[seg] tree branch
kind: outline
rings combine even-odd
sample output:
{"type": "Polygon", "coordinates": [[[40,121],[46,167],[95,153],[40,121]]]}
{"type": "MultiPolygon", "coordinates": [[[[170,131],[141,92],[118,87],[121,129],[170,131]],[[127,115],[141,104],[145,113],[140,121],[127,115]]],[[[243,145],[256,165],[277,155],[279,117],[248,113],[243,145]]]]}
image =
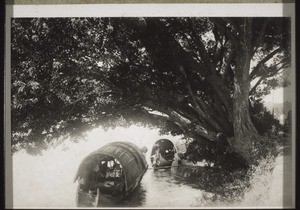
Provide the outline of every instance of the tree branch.
{"type": "Polygon", "coordinates": [[[231,60],[232,62],[233,56],[233,50],[231,45],[233,44],[231,42],[227,42],[226,45],[225,44],[227,50],[224,50],[224,53],[221,66],[221,70],[223,73],[224,74],[226,73],[230,65],[231,60]]]}
{"type": "MultiPolygon", "coordinates": [[[[223,115],[228,112],[226,112],[221,105],[214,106],[210,106],[210,105],[205,103],[202,99],[196,96],[195,97],[195,98],[202,110],[214,120],[216,124],[217,124],[221,125],[222,129],[218,130],[218,132],[223,132],[223,133],[228,135],[229,136],[231,135],[233,130],[232,129],[230,121],[232,121],[232,116],[227,116],[232,114],[233,113],[228,113],[228,115],[223,115]],[[221,108],[221,110],[217,110],[214,108],[219,107],[221,108]]],[[[220,103],[218,102],[213,102],[216,103],[220,103]]]]}
{"type": "Polygon", "coordinates": [[[283,48],[279,47],[273,51],[265,57],[260,61],[259,62],[253,69],[250,74],[250,80],[253,80],[260,69],[260,67],[266,63],[268,61],[275,55],[281,51],[282,49],[283,48]]]}
{"type": "Polygon", "coordinates": [[[185,81],[185,85],[191,99],[191,102],[192,106],[201,118],[209,124],[209,126],[218,131],[221,131],[222,129],[218,124],[218,123],[211,118],[209,114],[205,113],[199,106],[196,100],[194,95],[190,84],[185,71],[183,67],[181,66],[179,66],[179,71],[183,74],[185,81]]]}
{"type": "Polygon", "coordinates": [[[252,95],[256,89],[259,84],[266,78],[262,76],[251,89],[249,93],[249,95],[252,95]]]}
{"type": "Polygon", "coordinates": [[[193,39],[194,43],[197,47],[203,60],[205,63],[209,68],[212,73],[215,73],[215,68],[212,64],[211,59],[208,55],[208,54],[203,43],[197,37],[195,30],[192,27],[191,33],[192,31],[191,36],[193,39]]]}
{"type": "Polygon", "coordinates": [[[259,34],[256,39],[253,45],[253,49],[252,50],[251,55],[254,55],[256,51],[261,43],[263,39],[266,28],[269,21],[269,18],[265,20],[259,33],[259,34]]]}
{"type": "Polygon", "coordinates": [[[280,64],[275,64],[277,65],[273,66],[269,68],[273,70],[268,71],[271,73],[267,74],[266,74],[260,77],[260,78],[251,89],[249,93],[249,95],[254,94],[252,93],[256,90],[257,86],[259,86],[262,81],[268,78],[275,76],[277,74],[278,74],[279,71],[286,68],[287,66],[284,65],[278,68],[276,67],[282,63],[278,63],[280,64]]]}
{"type": "MultiPolygon", "coordinates": [[[[216,26],[220,28],[227,33],[225,34],[228,35],[233,42],[234,46],[237,46],[238,44],[239,37],[236,35],[237,33],[236,31],[235,34],[231,32],[224,26],[222,25],[224,24],[220,23],[220,18],[210,18],[215,24],[216,26]]],[[[231,21],[227,18],[228,19],[222,18],[225,22],[226,23],[228,23],[232,25],[233,27],[234,25],[231,21]]]]}
{"type": "Polygon", "coordinates": [[[185,50],[182,47],[175,39],[173,35],[167,30],[163,30],[165,26],[158,21],[153,19],[147,19],[147,29],[143,33],[143,40],[148,51],[154,53],[152,54],[161,60],[163,57],[165,62],[173,62],[173,64],[175,60],[175,65],[181,65],[188,71],[198,74],[201,79],[205,77],[205,80],[208,84],[216,93],[219,99],[224,106],[228,112],[232,112],[232,106],[230,102],[230,89],[224,84],[222,79],[218,75],[213,73],[208,67],[198,62],[185,50]],[[164,45],[162,47],[166,50],[161,50],[157,53],[157,46],[153,45],[153,37],[158,37],[162,41],[164,41],[164,45]]]}
{"type": "Polygon", "coordinates": [[[170,117],[170,120],[177,124],[182,130],[184,134],[186,134],[190,136],[193,135],[195,136],[195,132],[199,135],[198,137],[202,136],[206,138],[207,139],[206,143],[211,143],[210,139],[215,141],[216,137],[216,133],[208,130],[204,128],[204,125],[201,125],[201,123],[197,121],[197,125],[194,125],[193,122],[188,119],[177,112],[178,111],[173,110],[169,107],[163,108],[154,104],[153,101],[147,101],[143,104],[146,106],[159,111],[166,114],[170,117]]]}

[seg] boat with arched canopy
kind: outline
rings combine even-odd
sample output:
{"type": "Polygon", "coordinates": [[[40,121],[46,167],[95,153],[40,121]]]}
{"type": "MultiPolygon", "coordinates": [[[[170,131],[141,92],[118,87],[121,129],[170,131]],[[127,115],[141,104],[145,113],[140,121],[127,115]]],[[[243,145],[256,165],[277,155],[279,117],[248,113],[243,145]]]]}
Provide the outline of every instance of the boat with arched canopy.
{"type": "Polygon", "coordinates": [[[118,202],[127,196],[138,185],[147,169],[148,166],[144,155],[140,149],[135,144],[128,142],[112,142],[91,153],[85,158],[82,160],[75,177],[74,182],[78,181],[78,185],[76,199],[77,207],[96,207],[100,205],[98,204],[105,203],[118,202]]]}

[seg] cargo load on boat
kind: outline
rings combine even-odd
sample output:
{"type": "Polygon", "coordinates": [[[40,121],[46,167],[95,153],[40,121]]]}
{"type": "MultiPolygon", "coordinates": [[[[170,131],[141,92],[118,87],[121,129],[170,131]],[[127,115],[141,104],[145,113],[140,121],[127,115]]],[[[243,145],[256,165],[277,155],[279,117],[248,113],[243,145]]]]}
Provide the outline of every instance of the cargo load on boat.
{"type": "Polygon", "coordinates": [[[127,196],[139,183],[148,167],[145,157],[141,150],[135,145],[129,142],[112,142],[91,153],[85,158],[83,160],[80,165],[76,175],[74,181],[78,181],[78,185],[76,199],[77,207],[96,207],[103,203],[119,202],[127,196]]]}

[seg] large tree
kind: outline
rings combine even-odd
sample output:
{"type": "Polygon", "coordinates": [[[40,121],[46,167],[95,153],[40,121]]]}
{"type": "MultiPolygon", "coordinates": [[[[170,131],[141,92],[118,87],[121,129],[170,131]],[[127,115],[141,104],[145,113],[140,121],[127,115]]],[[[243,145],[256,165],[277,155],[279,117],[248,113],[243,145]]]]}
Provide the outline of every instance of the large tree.
{"type": "Polygon", "coordinates": [[[64,135],[78,136],[85,131],[101,125],[107,127],[137,123],[158,127],[164,132],[170,132],[174,135],[181,134],[198,142],[205,147],[215,147],[217,140],[217,133],[222,133],[228,137],[234,137],[229,146],[239,153],[251,164],[254,147],[253,146],[258,137],[257,131],[250,119],[249,104],[253,100],[260,98],[271,88],[283,81],[281,76],[290,66],[290,20],[286,18],[48,18],[50,19],[12,19],[12,124],[13,148],[45,148],[54,138],[64,135]]]}

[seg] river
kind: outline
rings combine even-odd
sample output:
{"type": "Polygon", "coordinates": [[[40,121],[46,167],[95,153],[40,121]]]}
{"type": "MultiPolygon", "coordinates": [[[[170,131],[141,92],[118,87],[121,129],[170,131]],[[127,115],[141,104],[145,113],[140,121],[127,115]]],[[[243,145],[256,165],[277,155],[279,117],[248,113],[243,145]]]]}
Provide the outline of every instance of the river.
{"type": "MultiPolygon", "coordinates": [[[[72,208],[76,207],[76,193],[77,183],[73,183],[73,180],[80,163],[89,153],[109,142],[125,139],[131,139],[132,142],[140,146],[145,146],[150,150],[156,139],[169,137],[160,136],[156,130],[150,130],[143,128],[135,127],[132,129],[117,129],[109,131],[97,130],[87,140],[76,143],[67,141],[55,148],[50,148],[41,155],[35,156],[29,155],[23,150],[18,152],[13,155],[13,171],[12,175],[13,179],[13,206],[17,208],[72,208]]],[[[197,200],[201,195],[201,190],[177,180],[172,176],[170,170],[158,171],[154,171],[150,165],[138,187],[130,195],[126,200],[119,204],[110,206],[127,207],[189,207],[197,204],[197,200]]],[[[147,157],[147,161],[150,161],[150,153],[148,150],[147,157]]]]}
{"type": "MultiPolygon", "coordinates": [[[[140,146],[146,146],[150,149],[155,139],[164,138],[155,130],[149,130],[142,128],[134,128],[134,130],[122,129],[105,132],[101,130],[93,133],[88,140],[75,143],[66,141],[61,145],[54,148],[50,148],[41,155],[37,156],[28,155],[25,151],[19,151],[13,155],[13,169],[12,173],[13,185],[13,208],[76,208],[76,193],[77,183],[73,183],[74,177],[81,161],[91,152],[107,143],[123,139],[132,139],[132,142],[140,146]],[[143,139],[142,143],[139,139],[143,139]]],[[[154,208],[159,207],[163,208],[218,207],[224,207],[225,203],[210,203],[207,197],[212,195],[205,191],[197,188],[197,186],[175,178],[169,170],[155,171],[150,167],[145,174],[136,190],[125,200],[119,204],[113,204],[112,207],[123,207],[154,208]]],[[[283,162],[292,162],[290,161],[284,161],[279,157],[273,174],[269,176],[262,176],[259,171],[251,189],[240,202],[235,201],[234,206],[238,207],[242,206],[246,207],[269,206],[280,207],[284,203],[280,202],[283,198],[283,194],[277,193],[283,190],[283,184],[277,184],[282,183],[283,175],[283,171],[292,171],[287,169],[283,170],[283,162]]],[[[147,160],[149,161],[150,152],[147,153],[147,160]]],[[[284,186],[288,186],[286,182],[284,186]]]]}
{"type": "Polygon", "coordinates": [[[151,168],[149,168],[138,187],[123,201],[118,204],[110,205],[116,207],[188,207],[197,206],[197,202],[201,196],[202,192],[201,190],[192,185],[189,185],[177,179],[172,176],[171,171],[166,169],[155,171],[151,168]]]}

